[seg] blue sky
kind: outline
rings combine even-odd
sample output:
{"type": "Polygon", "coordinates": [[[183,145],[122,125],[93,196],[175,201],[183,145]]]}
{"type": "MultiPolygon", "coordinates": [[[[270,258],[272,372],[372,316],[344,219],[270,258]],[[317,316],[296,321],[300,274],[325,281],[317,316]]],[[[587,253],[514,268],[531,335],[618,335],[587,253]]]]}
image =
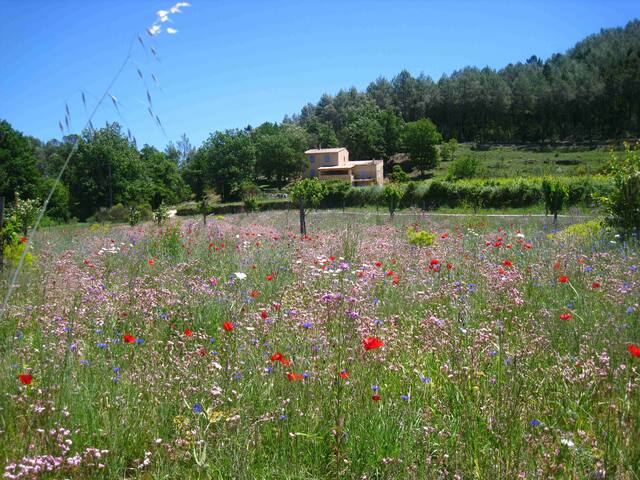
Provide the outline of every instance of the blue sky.
{"type": "MultiPolygon", "coordinates": [[[[568,1],[510,1],[326,0],[240,0],[228,1],[192,0],[182,14],[172,15],[170,26],[179,32],[171,36],[163,32],[152,40],[144,33],[145,43],[155,45],[160,61],[134,43],[131,60],[110,92],[120,101],[119,114],[108,99],[95,116],[93,124],[100,127],[107,120],[117,120],[137,138],[139,144],[148,143],[162,147],[185,132],[197,147],[214,130],[257,125],[265,121],[281,121],[284,115],[298,112],[307,102],[316,102],[322,94],[353,86],[363,89],[380,75],[391,78],[405,67],[415,76],[422,72],[435,78],[468,65],[499,68],[511,62],[523,61],[534,53],[544,59],[556,52],[563,52],[588,35],[607,27],[622,26],[640,14],[638,0],[568,1]],[[152,121],[147,111],[146,85],[137,77],[136,67],[143,71],[156,113],[163,124],[166,135],[152,121]],[[160,81],[159,87],[150,79],[153,72],[160,81]]],[[[16,129],[45,140],[61,136],[57,124],[63,118],[66,100],[71,110],[71,131],[79,132],[87,117],[79,92],[86,91],[89,108],[104,91],[127,53],[131,40],[156,20],[155,11],[168,9],[173,3],[154,0],[109,1],[105,0],[0,0],[3,17],[0,33],[0,119],[7,119],[16,129]]]]}

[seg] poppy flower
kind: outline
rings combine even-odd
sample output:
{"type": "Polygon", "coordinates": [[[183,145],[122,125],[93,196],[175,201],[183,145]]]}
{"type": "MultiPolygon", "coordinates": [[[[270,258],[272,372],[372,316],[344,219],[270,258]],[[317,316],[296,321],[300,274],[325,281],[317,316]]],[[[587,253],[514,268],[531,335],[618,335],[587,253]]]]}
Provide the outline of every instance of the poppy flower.
{"type": "Polygon", "coordinates": [[[357,271],[356,273],[356,277],[359,278],[363,278],[364,274],[365,273],[361,271],[357,271]]]}
{"type": "Polygon", "coordinates": [[[640,358],[640,347],[637,346],[633,344],[629,344],[631,345],[628,345],[627,349],[632,356],[638,358],[640,358]]]}
{"type": "Polygon", "coordinates": [[[25,244],[27,243],[28,239],[28,237],[24,236],[22,238],[21,236],[20,243],[25,244]]]}
{"type": "Polygon", "coordinates": [[[569,280],[570,279],[566,276],[563,275],[559,277],[558,280],[559,283],[567,283],[569,280]]]}
{"type": "Polygon", "coordinates": [[[335,261],[335,259],[336,257],[332,255],[329,257],[330,262],[331,261],[335,261]]]}
{"type": "Polygon", "coordinates": [[[592,284],[592,288],[595,289],[601,288],[599,287],[601,286],[599,282],[593,282],[592,284]]]}
{"type": "Polygon", "coordinates": [[[25,385],[29,385],[32,381],[33,379],[32,375],[28,374],[20,374],[18,377],[19,381],[23,384],[25,385]]]}
{"type": "Polygon", "coordinates": [[[346,370],[344,370],[340,372],[339,375],[342,379],[348,379],[349,377],[349,372],[346,370]]]}
{"type": "Polygon", "coordinates": [[[363,340],[363,345],[366,351],[370,350],[375,349],[384,346],[384,342],[378,338],[374,337],[368,337],[364,339],[363,340]]]}
{"type": "Polygon", "coordinates": [[[445,239],[449,237],[449,233],[447,232],[446,232],[442,234],[441,237],[443,239],[445,239]]]}
{"type": "Polygon", "coordinates": [[[572,314],[567,312],[568,313],[564,313],[560,314],[560,319],[563,320],[570,320],[572,318],[572,314]]]}
{"type": "Polygon", "coordinates": [[[430,265],[433,266],[437,265],[441,262],[437,259],[433,259],[430,261],[430,265]]]}
{"type": "Polygon", "coordinates": [[[555,270],[559,270],[561,267],[561,266],[560,262],[555,262],[553,266],[553,267],[555,270]]]}
{"type": "Polygon", "coordinates": [[[267,275],[266,278],[267,281],[272,281],[273,279],[273,275],[267,275]]]}
{"type": "Polygon", "coordinates": [[[302,380],[304,378],[302,374],[297,374],[293,372],[289,372],[288,374],[287,372],[287,377],[289,380],[290,381],[302,380]]]}
{"type": "Polygon", "coordinates": [[[446,268],[450,270],[454,268],[454,265],[451,263],[447,263],[446,268]]]}
{"type": "Polygon", "coordinates": [[[381,397],[379,394],[375,394],[370,398],[374,401],[378,401],[382,398],[381,397]]]}
{"type": "Polygon", "coordinates": [[[503,262],[503,266],[509,268],[513,266],[512,262],[508,260],[504,260],[503,262]]]}
{"type": "Polygon", "coordinates": [[[268,313],[264,310],[263,309],[260,313],[261,318],[263,319],[267,319],[268,317],[268,313]]]}
{"type": "Polygon", "coordinates": [[[155,262],[154,259],[149,259],[148,262],[149,265],[154,265],[155,262]]]}
{"type": "Polygon", "coordinates": [[[375,264],[375,266],[379,268],[380,267],[382,266],[382,262],[378,261],[376,261],[375,264]]]}
{"type": "Polygon", "coordinates": [[[285,357],[279,352],[275,352],[271,357],[271,361],[282,361],[285,357]]]}
{"type": "Polygon", "coordinates": [[[394,275],[392,280],[393,284],[397,285],[399,282],[399,277],[398,275],[394,275]]]}
{"type": "Polygon", "coordinates": [[[257,298],[260,294],[260,292],[256,290],[253,290],[250,292],[250,296],[253,298],[257,298]]]}
{"type": "Polygon", "coordinates": [[[386,273],[386,275],[390,277],[394,275],[394,274],[393,270],[388,270],[386,273]]]}
{"type": "Polygon", "coordinates": [[[127,334],[123,336],[123,341],[126,343],[134,343],[135,341],[135,337],[129,334],[127,334]]]}
{"type": "Polygon", "coordinates": [[[190,329],[186,329],[185,328],[184,333],[187,337],[191,337],[193,334],[193,333],[190,329]]]}
{"type": "Polygon", "coordinates": [[[232,331],[234,328],[233,324],[229,322],[224,322],[223,325],[223,329],[226,331],[232,331]]]}

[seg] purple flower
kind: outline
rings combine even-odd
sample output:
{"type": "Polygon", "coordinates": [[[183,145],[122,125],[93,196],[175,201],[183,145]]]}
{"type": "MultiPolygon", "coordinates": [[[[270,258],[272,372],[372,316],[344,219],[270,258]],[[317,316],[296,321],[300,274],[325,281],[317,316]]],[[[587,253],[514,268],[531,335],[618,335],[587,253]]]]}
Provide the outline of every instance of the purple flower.
{"type": "Polygon", "coordinates": [[[197,414],[202,413],[203,409],[200,403],[195,403],[192,408],[193,413],[197,414]]]}

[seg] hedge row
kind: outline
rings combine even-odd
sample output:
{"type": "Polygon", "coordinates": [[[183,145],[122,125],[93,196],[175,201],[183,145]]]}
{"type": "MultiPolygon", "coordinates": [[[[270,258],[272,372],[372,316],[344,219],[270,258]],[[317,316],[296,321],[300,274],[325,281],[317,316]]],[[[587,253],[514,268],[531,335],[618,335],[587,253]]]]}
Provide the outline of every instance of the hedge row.
{"type": "MultiPolygon", "coordinates": [[[[450,207],[465,206],[480,208],[520,208],[538,204],[543,201],[542,186],[542,178],[535,177],[526,179],[480,179],[453,181],[437,180],[427,183],[408,182],[401,204],[402,207],[414,207],[430,209],[446,206],[450,207]]],[[[569,188],[568,205],[590,205],[596,203],[595,197],[608,196],[613,186],[611,179],[607,177],[596,176],[592,177],[572,177],[560,178],[569,188]]],[[[338,208],[344,206],[383,205],[382,186],[351,187],[345,196],[331,194],[323,202],[322,206],[326,208],[338,208]]]]}
{"type": "MultiPolygon", "coordinates": [[[[218,215],[240,213],[245,213],[244,202],[232,202],[232,203],[208,205],[208,215],[218,215]]],[[[275,199],[271,200],[258,201],[258,208],[260,211],[269,210],[285,210],[293,207],[290,201],[282,199],[275,199]]],[[[201,215],[202,213],[199,206],[196,204],[189,204],[178,207],[176,214],[178,216],[188,216],[201,215]]]]}

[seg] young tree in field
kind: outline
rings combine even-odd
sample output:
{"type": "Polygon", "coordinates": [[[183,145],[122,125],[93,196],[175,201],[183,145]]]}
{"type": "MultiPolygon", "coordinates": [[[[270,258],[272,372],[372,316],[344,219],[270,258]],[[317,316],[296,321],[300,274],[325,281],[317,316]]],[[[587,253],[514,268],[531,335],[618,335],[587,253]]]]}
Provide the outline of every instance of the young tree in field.
{"type": "Polygon", "coordinates": [[[307,178],[298,181],[292,186],[291,193],[294,201],[299,208],[300,218],[300,231],[301,235],[306,235],[306,214],[308,209],[317,207],[325,196],[326,194],[326,187],[321,181],[315,178],[307,178]]]}
{"type": "Polygon", "coordinates": [[[562,182],[555,179],[545,178],[542,183],[542,188],[545,205],[545,210],[553,215],[553,219],[554,229],[557,228],[557,217],[559,213],[568,199],[569,195],[568,187],[562,182]]]}
{"type": "Polygon", "coordinates": [[[456,152],[458,148],[458,143],[455,138],[451,138],[448,142],[444,142],[441,146],[440,151],[440,157],[443,162],[449,162],[455,160],[456,152]]]}
{"type": "Polygon", "coordinates": [[[438,131],[434,123],[427,119],[423,119],[405,124],[403,135],[403,142],[413,164],[424,176],[425,171],[436,167],[439,159],[439,153],[436,146],[442,141],[442,137],[438,131]]]}
{"type": "Polygon", "coordinates": [[[632,148],[625,142],[625,155],[621,158],[612,151],[610,169],[613,173],[614,187],[610,195],[603,199],[607,215],[606,222],[614,228],[625,238],[640,233],[640,148],[637,144],[632,148]]]}
{"type": "Polygon", "coordinates": [[[401,184],[392,182],[385,185],[383,189],[383,196],[387,205],[391,217],[395,216],[394,215],[396,210],[400,204],[405,192],[405,187],[401,184]]]}

